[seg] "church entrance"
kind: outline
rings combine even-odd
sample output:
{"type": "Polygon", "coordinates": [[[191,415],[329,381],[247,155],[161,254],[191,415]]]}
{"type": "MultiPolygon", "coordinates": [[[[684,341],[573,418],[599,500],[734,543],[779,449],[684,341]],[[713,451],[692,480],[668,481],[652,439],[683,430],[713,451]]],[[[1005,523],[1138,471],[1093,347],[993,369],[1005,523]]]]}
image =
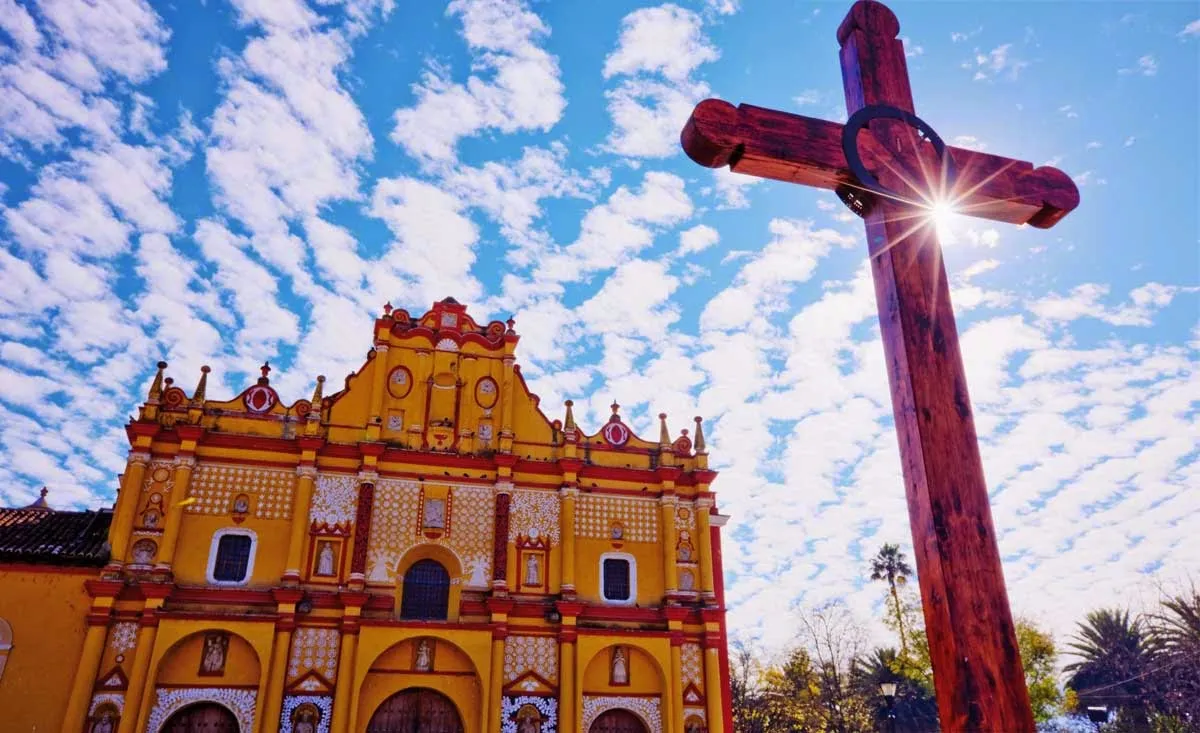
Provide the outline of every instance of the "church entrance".
{"type": "Polygon", "coordinates": [[[458,713],[453,703],[445,696],[435,691],[426,689],[409,689],[392,696],[376,710],[367,726],[367,733],[463,733],[464,729],[458,713]]]}
{"type": "Polygon", "coordinates": [[[240,733],[239,726],[233,714],[226,708],[215,703],[197,703],[178,711],[170,717],[161,729],[161,733],[240,733]]]}
{"type": "Polygon", "coordinates": [[[605,712],[596,718],[589,729],[589,733],[648,733],[646,726],[636,715],[629,711],[622,709],[613,709],[605,712]]]}

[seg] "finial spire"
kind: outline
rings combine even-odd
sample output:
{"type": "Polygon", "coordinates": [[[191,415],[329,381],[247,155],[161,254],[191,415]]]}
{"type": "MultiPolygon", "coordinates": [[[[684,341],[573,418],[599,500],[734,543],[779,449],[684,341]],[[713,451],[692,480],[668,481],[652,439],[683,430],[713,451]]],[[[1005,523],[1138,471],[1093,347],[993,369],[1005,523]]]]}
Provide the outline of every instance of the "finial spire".
{"type": "Polygon", "coordinates": [[[660,425],[659,447],[662,449],[669,450],[671,446],[671,441],[666,421],[667,415],[666,413],[659,413],[660,425]]]}
{"type": "Polygon", "coordinates": [[[40,491],[40,498],[23,508],[28,509],[35,509],[52,510],[46,499],[48,492],[48,487],[43,486],[40,491]]]}
{"type": "Polygon", "coordinates": [[[269,373],[272,371],[268,361],[264,361],[264,364],[260,368],[261,376],[258,380],[258,385],[269,385],[269,373]]]}
{"type": "Polygon", "coordinates": [[[393,306],[391,305],[390,301],[384,303],[383,310],[385,316],[390,316],[393,310],[393,306]]]}
{"type": "Polygon", "coordinates": [[[202,405],[206,398],[206,393],[207,377],[211,370],[208,365],[201,366],[201,376],[191,400],[193,405],[202,405]]]}
{"type": "Polygon", "coordinates": [[[577,430],[577,427],[573,413],[573,401],[569,399],[565,401],[566,413],[563,427],[564,431],[573,431],[577,430]]]}
{"type": "Polygon", "coordinates": [[[323,385],[326,379],[324,375],[319,375],[316,379],[316,384],[311,401],[311,410],[309,414],[309,419],[319,419],[321,407],[321,403],[323,398],[323,385]]]}
{"type": "Polygon", "coordinates": [[[707,453],[702,426],[702,417],[696,416],[694,419],[696,426],[693,445],[696,455],[708,454],[707,453]]]}
{"type": "Polygon", "coordinates": [[[157,364],[157,371],[148,393],[148,402],[157,403],[161,397],[163,389],[164,370],[167,366],[167,362],[160,360],[157,364]]]}
{"type": "Polygon", "coordinates": [[[612,412],[612,416],[610,417],[610,421],[615,419],[619,419],[619,414],[620,405],[615,401],[609,406],[612,412]]]}

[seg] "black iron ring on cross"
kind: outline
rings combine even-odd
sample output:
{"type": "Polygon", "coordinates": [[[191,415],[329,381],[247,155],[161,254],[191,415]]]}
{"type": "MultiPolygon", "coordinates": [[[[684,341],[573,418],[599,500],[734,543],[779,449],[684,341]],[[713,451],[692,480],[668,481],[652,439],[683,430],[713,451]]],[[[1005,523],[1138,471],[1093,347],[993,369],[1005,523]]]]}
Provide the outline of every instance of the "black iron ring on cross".
{"type": "Polygon", "coordinates": [[[945,143],[931,126],[914,114],[898,108],[886,105],[869,105],[860,109],[850,116],[842,131],[842,147],[850,171],[858,183],[857,187],[845,184],[837,188],[836,192],[844,203],[856,214],[866,217],[875,200],[865,191],[889,198],[903,200],[900,194],[885,187],[878,180],[864,165],[858,147],[858,133],[873,120],[882,118],[899,120],[916,129],[924,139],[931,143],[941,163],[943,190],[952,190],[956,172],[952,158],[946,152],[945,143]]]}

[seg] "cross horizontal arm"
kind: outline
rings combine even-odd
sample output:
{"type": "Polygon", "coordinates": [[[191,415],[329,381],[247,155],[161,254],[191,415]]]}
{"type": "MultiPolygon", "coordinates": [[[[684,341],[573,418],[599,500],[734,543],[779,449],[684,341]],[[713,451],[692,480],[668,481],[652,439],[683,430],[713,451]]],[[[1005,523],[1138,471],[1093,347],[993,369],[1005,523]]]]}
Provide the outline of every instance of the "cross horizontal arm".
{"type": "MultiPolygon", "coordinates": [[[[842,124],[743,104],[736,107],[722,100],[710,99],[698,103],[681,134],[682,147],[693,161],[713,169],[728,165],[733,172],[828,189],[857,184],[850,171],[842,147],[842,124]]],[[[1028,162],[947,146],[958,173],[953,195],[956,210],[971,216],[1048,229],[1079,204],[1079,192],[1068,175],[1052,167],[1035,168],[1028,162]]],[[[868,135],[859,135],[859,149],[868,168],[894,164],[894,156],[868,135]]]]}

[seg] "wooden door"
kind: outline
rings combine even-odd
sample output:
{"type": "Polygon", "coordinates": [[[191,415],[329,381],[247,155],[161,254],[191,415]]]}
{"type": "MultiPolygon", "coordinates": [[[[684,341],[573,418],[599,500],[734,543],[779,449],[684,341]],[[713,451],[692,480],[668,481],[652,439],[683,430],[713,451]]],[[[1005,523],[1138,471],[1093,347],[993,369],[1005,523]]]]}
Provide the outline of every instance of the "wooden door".
{"type": "Polygon", "coordinates": [[[164,725],[161,733],[240,733],[238,724],[233,714],[225,708],[215,703],[199,703],[185,708],[172,715],[164,725]]]}
{"type": "Polygon", "coordinates": [[[453,703],[443,695],[435,691],[423,689],[413,689],[396,694],[387,700],[376,710],[367,726],[367,733],[463,733],[463,726],[453,703]]]}
{"type": "Polygon", "coordinates": [[[588,733],[648,733],[647,728],[637,716],[628,710],[620,709],[611,709],[602,714],[593,722],[588,733]]]}

